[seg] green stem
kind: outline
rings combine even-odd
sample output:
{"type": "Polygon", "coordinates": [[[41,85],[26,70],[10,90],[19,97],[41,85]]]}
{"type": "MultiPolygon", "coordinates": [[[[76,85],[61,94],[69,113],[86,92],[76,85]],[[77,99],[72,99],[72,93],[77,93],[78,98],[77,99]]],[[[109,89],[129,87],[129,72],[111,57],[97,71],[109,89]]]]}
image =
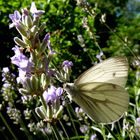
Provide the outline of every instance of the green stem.
{"type": "Polygon", "coordinates": [[[108,126],[106,125],[105,127],[111,134],[114,138],[115,140],[119,140],[118,139],[116,136],[108,126]]]}
{"type": "Polygon", "coordinates": [[[70,140],[70,139],[64,127],[64,126],[60,120],[59,121],[59,122],[66,136],[68,140],[70,140]]]}
{"type": "Polygon", "coordinates": [[[123,42],[125,47],[127,47],[127,48],[131,53],[133,56],[139,60],[139,59],[128,46],[128,43],[119,35],[115,32],[105,23],[103,24],[115,35],[123,42]]]}
{"type": "Polygon", "coordinates": [[[54,124],[54,127],[51,127],[56,139],[57,140],[63,140],[63,139],[59,132],[58,131],[56,126],[54,124]]]}
{"type": "MultiPolygon", "coordinates": [[[[101,51],[102,51],[102,50],[97,41],[94,30],[92,30],[92,28],[88,25],[87,25],[89,32],[92,36],[92,38],[94,42],[96,47],[101,51]]],[[[92,12],[92,9],[89,5],[85,4],[85,8],[88,13],[93,17],[93,20],[95,18],[96,14],[92,12]]]]}
{"type": "Polygon", "coordinates": [[[18,140],[18,139],[14,134],[6,121],[3,116],[1,112],[0,111],[0,116],[3,122],[11,134],[13,136],[14,140],[18,140]]]}
{"type": "MultiPolygon", "coordinates": [[[[78,135],[78,133],[75,126],[72,116],[67,106],[66,108],[68,113],[70,117],[74,130],[76,134],[77,137],[78,135]]],[[[72,109],[71,105],[70,104],[69,107],[71,111],[72,109]]]]}
{"type": "Polygon", "coordinates": [[[119,129],[120,135],[122,131],[121,126],[118,120],[118,123],[117,121],[119,129]]]}
{"type": "Polygon", "coordinates": [[[33,140],[33,139],[29,132],[22,119],[20,119],[20,124],[23,129],[25,133],[25,134],[29,140],[33,140]]]}
{"type": "Polygon", "coordinates": [[[39,119],[36,114],[34,110],[32,111],[34,118],[35,118],[38,123],[39,121],[39,119]]]}
{"type": "Polygon", "coordinates": [[[105,132],[104,125],[101,125],[101,133],[103,137],[103,140],[106,140],[106,136],[105,132]]]}

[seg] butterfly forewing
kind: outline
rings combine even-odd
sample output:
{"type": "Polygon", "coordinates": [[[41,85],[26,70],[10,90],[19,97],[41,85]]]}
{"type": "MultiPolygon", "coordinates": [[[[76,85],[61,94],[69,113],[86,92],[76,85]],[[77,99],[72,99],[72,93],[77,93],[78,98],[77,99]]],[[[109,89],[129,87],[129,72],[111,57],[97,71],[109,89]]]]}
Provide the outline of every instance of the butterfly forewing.
{"type": "Polygon", "coordinates": [[[75,85],[77,85],[89,82],[103,82],[115,84],[123,87],[125,86],[127,80],[128,68],[128,63],[126,58],[124,57],[113,57],[115,58],[110,58],[100,63],[95,66],[92,67],[79,76],[77,80],[75,81],[75,85]]]}

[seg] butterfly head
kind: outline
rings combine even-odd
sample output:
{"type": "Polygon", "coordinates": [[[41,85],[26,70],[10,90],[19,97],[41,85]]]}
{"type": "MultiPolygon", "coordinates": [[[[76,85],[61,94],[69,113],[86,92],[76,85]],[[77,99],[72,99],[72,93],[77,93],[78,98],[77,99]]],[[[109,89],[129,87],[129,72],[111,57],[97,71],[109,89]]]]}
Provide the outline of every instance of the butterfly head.
{"type": "Polygon", "coordinates": [[[75,88],[74,83],[67,83],[63,85],[64,90],[69,94],[72,96],[73,96],[75,88]]]}

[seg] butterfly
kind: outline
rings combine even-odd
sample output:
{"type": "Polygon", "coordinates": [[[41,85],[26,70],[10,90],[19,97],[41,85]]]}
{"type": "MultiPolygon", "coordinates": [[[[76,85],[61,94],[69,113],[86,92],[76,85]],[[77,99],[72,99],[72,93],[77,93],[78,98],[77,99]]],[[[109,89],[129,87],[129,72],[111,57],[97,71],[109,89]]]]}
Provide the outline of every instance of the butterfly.
{"type": "Polygon", "coordinates": [[[127,111],[129,103],[129,96],[126,90],[125,89],[125,85],[127,81],[128,71],[128,62],[126,58],[127,57],[112,57],[108,59],[107,59],[96,65],[90,68],[82,74],[77,78],[74,83],[66,83],[64,86],[65,91],[69,94],[70,98],[81,107],[86,114],[93,120],[98,123],[111,123],[116,121],[120,119],[123,115],[125,111],[127,111]]]}

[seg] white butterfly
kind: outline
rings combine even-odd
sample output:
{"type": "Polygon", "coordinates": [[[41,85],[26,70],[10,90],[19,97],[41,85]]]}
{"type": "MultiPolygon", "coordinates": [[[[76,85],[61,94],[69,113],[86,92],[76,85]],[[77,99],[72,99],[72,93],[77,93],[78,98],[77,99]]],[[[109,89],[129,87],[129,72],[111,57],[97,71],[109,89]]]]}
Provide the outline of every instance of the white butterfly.
{"type": "Polygon", "coordinates": [[[128,70],[128,63],[126,58],[124,57],[114,57],[106,60],[92,67],[79,76],[77,80],[73,83],[68,83],[64,85],[64,88],[68,94],[69,94],[73,101],[74,101],[88,114],[90,118],[98,123],[111,123],[121,118],[125,111],[127,111],[128,106],[129,102],[129,96],[127,92],[126,90],[125,92],[125,85],[127,80],[128,70]]]}

